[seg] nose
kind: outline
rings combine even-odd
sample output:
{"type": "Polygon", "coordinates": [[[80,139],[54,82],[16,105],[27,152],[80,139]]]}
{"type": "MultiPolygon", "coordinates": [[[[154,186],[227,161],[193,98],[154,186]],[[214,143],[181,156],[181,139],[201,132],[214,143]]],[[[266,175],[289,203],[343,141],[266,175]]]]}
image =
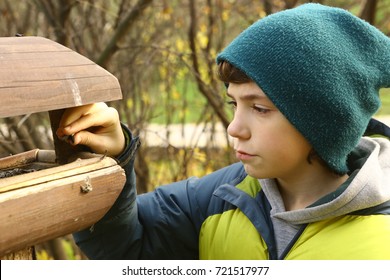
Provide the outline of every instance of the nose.
{"type": "Polygon", "coordinates": [[[244,140],[245,139],[249,139],[250,137],[250,130],[248,124],[245,120],[245,118],[242,113],[237,110],[235,111],[234,117],[232,121],[229,125],[227,129],[228,134],[232,137],[235,138],[244,140]]]}

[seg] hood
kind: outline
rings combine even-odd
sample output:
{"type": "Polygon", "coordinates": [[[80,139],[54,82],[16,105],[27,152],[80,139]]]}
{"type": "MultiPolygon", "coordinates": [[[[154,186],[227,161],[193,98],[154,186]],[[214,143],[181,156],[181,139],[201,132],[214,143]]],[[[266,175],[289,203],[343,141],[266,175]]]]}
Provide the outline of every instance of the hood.
{"type": "MultiPolygon", "coordinates": [[[[343,215],[356,211],[376,206],[390,200],[390,141],[383,138],[371,138],[363,137],[349,158],[349,166],[352,171],[349,179],[334,192],[322,198],[312,205],[304,209],[275,213],[273,217],[292,224],[300,224],[309,223],[343,215]]],[[[260,183],[266,185],[270,185],[270,181],[260,183]]]]}

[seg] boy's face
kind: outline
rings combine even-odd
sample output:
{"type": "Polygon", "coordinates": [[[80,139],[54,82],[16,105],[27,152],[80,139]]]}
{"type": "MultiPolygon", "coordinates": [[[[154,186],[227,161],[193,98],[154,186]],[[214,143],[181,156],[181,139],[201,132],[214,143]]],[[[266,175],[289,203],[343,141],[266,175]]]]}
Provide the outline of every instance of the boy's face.
{"type": "Polygon", "coordinates": [[[228,95],[231,99],[230,103],[234,109],[234,117],[227,130],[229,135],[234,138],[234,147],[237,157],[244,165],[246,172],[250,175],[257,178],[277,178],[287,180],[297,178],[309,165],[307,160],[311,147],[307,140],[303,137],[275,106],[259,87],[254,82],[239,84],[230,83],[228,89],[228,95]]]}

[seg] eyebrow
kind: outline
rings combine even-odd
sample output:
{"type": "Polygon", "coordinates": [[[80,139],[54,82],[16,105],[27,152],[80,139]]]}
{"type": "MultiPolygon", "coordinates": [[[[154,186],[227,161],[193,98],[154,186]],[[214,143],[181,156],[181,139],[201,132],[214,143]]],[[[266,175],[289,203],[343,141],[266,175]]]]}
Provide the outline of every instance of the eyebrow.
{"type": "MultiPolygon", "coordinates": [[[[246,101],[250,101],[257,100],[265,99],[268,98],[264,95],[261,95],[253,93],[247,93],[249,94],[244,94],[239,96],[239,99],[246,101]]],[[[226,93],[226,94],[229,98],[234,99],[235,99],[234,96],[233,96],[227,92],[226,93]]]]}

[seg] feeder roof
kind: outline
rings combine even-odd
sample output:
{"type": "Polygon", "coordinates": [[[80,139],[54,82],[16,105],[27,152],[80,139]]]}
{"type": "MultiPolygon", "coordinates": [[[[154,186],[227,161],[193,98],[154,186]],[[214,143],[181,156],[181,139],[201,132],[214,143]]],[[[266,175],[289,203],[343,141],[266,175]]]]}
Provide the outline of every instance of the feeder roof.
{"type": "Polygon", "coordinates": [[[0,118],[60,109],[98,102],[106,102],[121,99],[122,95],[119,82],[115,76],[89,59],[66,47],[43,37],[29,36],[25,37],[0,37],[0,118]]]}

